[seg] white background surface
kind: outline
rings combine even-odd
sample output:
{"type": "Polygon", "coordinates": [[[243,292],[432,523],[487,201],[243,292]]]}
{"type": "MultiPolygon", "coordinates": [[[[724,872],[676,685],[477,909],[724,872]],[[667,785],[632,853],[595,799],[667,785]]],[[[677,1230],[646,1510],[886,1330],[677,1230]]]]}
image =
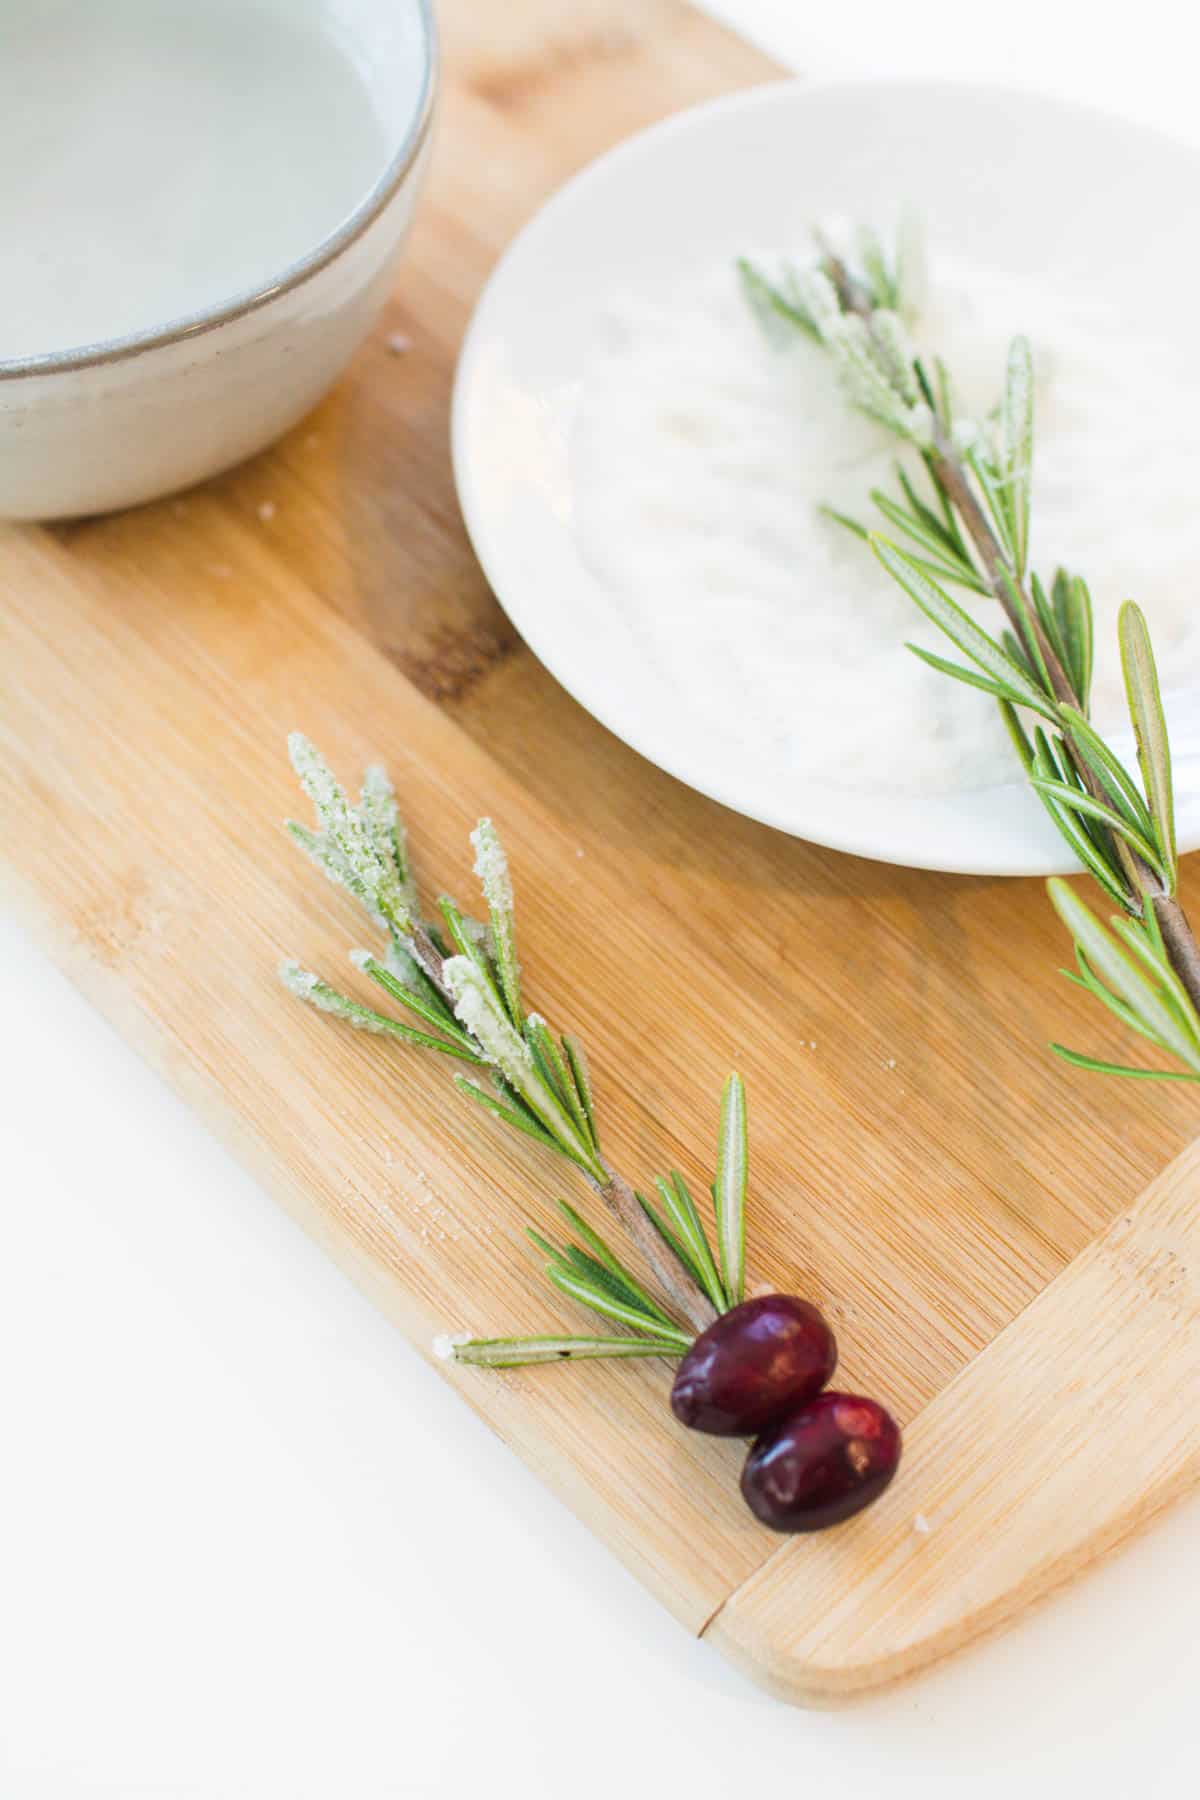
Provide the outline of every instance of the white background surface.
{"type": "MultiPolygon", "coordinates": [[[[0,925],[2,1229],[0,1256],[0,1800],[84,1795],[250,1797],[498,1796],[727,1795],[1048,1796],[1067,1786],[1095,1795],[1179,1796],[1196,1790],[1200,1503],[1185,1507],[1110,1565],[1011,1633],[898,1696],[835,1715],[793,1713],[765,1699],[675,1626],[450,1394],[10,924],[0,925]]],[[[1112,12],[1075,5],[798,7],[787,0],[726,0],[722,10],[805,73],[893,70],[1004,77],[1104,101],[1198,137],[1187,29],[1165,5],[1112,12]]]]}

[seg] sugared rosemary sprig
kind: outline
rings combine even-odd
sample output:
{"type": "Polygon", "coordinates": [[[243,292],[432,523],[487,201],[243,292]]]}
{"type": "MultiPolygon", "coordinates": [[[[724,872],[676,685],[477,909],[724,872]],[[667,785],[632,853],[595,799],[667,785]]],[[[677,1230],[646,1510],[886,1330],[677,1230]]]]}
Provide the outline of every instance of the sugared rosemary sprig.
{"type": "Polygon", "coordinates": [[[281,964],[281,979],[295,996],[361,1030],[415,1044],[476,1068],[478,1077],[454,1076],[461,1093],[496,1118],[572,1164],[609,1208],[646,1264],[658,1291],[642,1283],[579,1212],[564,1201],[556,1202],[573,1236],[560,1247],[532,1229],[528,1235],[546,1258],[546,1275],[556,1289],[634,1335],[438,1340],[459,1361],[499,1366],[597,1357],[680,1356],[703,1327],[744,1298],[744,1219],[747,1178],[746,1103],[739,1076],[728,1078],[722,1105],[713,1199],[717,1252],[681,1174],[656,1180],[659,1205],[652,1204],[609,1167],[602,1152],[583,1046],[571,1035],[556,1037],[540,1015],[523,1011],[512,889],[507,860],[491,820],[482,820],[471,835],[488,923],[476,921],[442,896],[436,923],[423,914],[393,789],[382,768],[369,769],[355,806],[315,748],[299,733],[288,742],[293,765],[317,815],[317,830],[289,821],[290,835],[330,879],[353,894],[387,939],[381,955],[356,949],[350,959],[406,1017],[380,1012],[291,961],[281,964]]]}
{"type": "Polygon", "coordinates": [[[903,544],[836,512],[829,515],[864,539],[893,578],[966,660],[952,662],[911,643],[908,648],[937,670],[996,698],[1030,783],[1072,851],[1122,913],[1105,925],[1064,881],[1049,881],[1050,899],[1073,937],[1077,969],[1066,973],[1182,1068],[1173,1070],[1121,1066],[1054,1045],[1055,1052],[1078,1067],[1134,1077],[1200,1080],[1200,948],[1180,904],[1169,743],[1148,627],[1132,601],[1120,609],[1119,636],[1127,699],[1136,738],[1140,785],[1088,720],[1094,619],[1084,579],[1060,568],[1047,587],[1028,566],[1033,456],[1033,366],[1027,339],[1012,340],[1001,404],[984,423],[961,416],[947,368],[916,353],[908,328],[923,282],[914,233],[904,230],[894,259],[871,232],[861,232],[856,267],[818,240],[813,262],[770,276],[746,261],[738,265],[746,296],[773,340],[805,336],[829,353],[849,401],[913,449],[918,466],[897,469],[897,495],[874,490],[869,497],[903,544]],[[999,602],[1009,625],[997,640],[945,591],[949,585],[999,602]],[[929,494],[923,498],[915,478],[922,464],[929,494]]]}

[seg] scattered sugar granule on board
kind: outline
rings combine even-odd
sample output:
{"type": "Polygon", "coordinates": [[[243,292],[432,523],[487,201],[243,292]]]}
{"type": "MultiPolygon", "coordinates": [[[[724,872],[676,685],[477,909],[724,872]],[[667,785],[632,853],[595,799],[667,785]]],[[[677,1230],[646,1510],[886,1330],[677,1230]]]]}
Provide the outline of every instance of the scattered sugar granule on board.
{"type": "Polygon", "coordinates": [[[434,1337],[432,1344],[433,1353],[436,1358],[443,1361],[449,1361],[453,1360],[456,1347],[469,1341],[469,1334],[465,1333],[452,1334],[440,1333],[434,1337]]]}
{"type": "Polygon", "coordinates": [[[924,1536],[930,1534],[932,1527],[929,1520],[921,1511],[914,1515],[911,1527],[916,1534],[924,1536]]]}
{"type": "Polygon", "coordinates": [[[277,510],[276,503],[270,500],[265,500],[258,505],[257,512],[259,519],[266,524],[272,521],[276,515],[277,510]]]}
{"type": "Polygon", "coordinates": [[[397,332],[389,336],[386,342],[386,346],[389,353],[395,356],[403,356],[412,348],[412,339],[404,333],[397,332]]]}
{"type": "Polygon", "coordinates": [[[897,1065],[897,1061],[895,1057],[891,1057],[886,1060],[885,1066],[889,1069],[895,1069],[897,1065]]]}

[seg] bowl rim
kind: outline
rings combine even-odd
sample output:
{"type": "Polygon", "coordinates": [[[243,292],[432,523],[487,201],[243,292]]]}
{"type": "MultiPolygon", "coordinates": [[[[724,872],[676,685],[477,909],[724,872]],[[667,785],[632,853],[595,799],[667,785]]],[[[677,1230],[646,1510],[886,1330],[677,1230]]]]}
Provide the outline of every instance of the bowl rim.
{"type": "Polygon", "coordinates": [[[386,208],[413,167],[429,135],[439,62],[439,49],[433,0],[415,0],[424,46],[421,85],[414,114],[398,146],[366,195],[331,234],[264,284],[192,314],[184,315],[134,333],[66,349],[0,360],[0,383],[76,371],[128,359],[145,352],[199,336],[253,313],[312,279],[362,236],[386,208]]]}

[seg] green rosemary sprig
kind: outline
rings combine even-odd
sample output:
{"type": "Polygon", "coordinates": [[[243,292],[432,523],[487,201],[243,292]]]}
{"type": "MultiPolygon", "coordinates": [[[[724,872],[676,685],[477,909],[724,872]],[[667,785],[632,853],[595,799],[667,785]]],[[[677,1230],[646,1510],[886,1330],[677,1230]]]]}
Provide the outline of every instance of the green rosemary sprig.
{"type": "Polygon", "coordinates": [[[317,830],[289,821],[287,830],[329,878],[355,896],[387,940],[382,957],[364,949],[351,952],[352,963],[419,1025],[380,1012],[291,961],[281,964],[281,977],[294,996],[358,1029],[416,1044],[477,1068],[477,1077],[455,1076],[458,1091],[496,1118],[574,1166],[617,1219],[651,1272],[658,1294],[639,1280],[584,1217],[564,1200],[557,1203],[573,1237],[560,1247],[532,1229],[528,1235],[546,1258],[546,1276],[556,1289],[632,1335],[438,1340],[457,1361],[503,1366],[597,1357],[680,1356],[700,1329],[743,1298],[746,1177],[746,1103],[741,1079],[730,1076],[722,1105],[714,1199],[717,1254],[681,1174],[655,1183],[665,1211],[661,1215],[608,1166],[601,1149],[592,1088],[583,1048],[573,1036],[556,1037],[540,1014],[523,1012],[512,887],[506,856],[491,820],[482,820],[472,835],[488,924],[473,920],[443,895],[436,925],[423,915],[394,793],[383,769],[369,769],[355,806],[312,744],[296,733],[288,742],[293,765],[317,813],[317,830]]]}
{"type": "Polygon", "coordinates": [[[805,335],[829,354],[850,404],[888,428],[917,458],[916,471],[898,465],[896,495],[873,490],[870,500],[896,535],[889,537],[837,512],[828,515],[866,541],[884,567],[963,659],[946,659],[912,643],[906,646],[931,667],[996,699],[1031,785],[1074,854],[1122,914],[1106,924],[1060,879],[1048,883],[1051,900],[1075,942],[1076,980],[1118,1018],[1184,1067],[1174,1071],[1120,1066],[1053,1045],[1055,1052],[1076,1067],[1140,1077],[1200,1080],[1200,948],[1180,904],[1169,742],[1149,632],[1142,612],[1130,601],[1120,611],[1119,636],[1127,699],[1137,743],[1139,783],[1088,721],[1094,634],[1090,594],[1083,578],[1060,568],[1047,587],[1028,566],[1034,435],[1033,364],[1028,340],[1017,336],[1011,345],[1001,403],[985,423],[961,415],[946,367],[917,354],[907,329],[918,299],[919,264],[909,232],[890,262],[872,233],[861,237],[856,267],[818,241],[815,261],[771,277],[747,262],[738,264],[746,297],[773,342],[805,335]],[[946,591],[952,586],[999,602],[1008,626],[997,638],[986,631],[946,591]]]}

